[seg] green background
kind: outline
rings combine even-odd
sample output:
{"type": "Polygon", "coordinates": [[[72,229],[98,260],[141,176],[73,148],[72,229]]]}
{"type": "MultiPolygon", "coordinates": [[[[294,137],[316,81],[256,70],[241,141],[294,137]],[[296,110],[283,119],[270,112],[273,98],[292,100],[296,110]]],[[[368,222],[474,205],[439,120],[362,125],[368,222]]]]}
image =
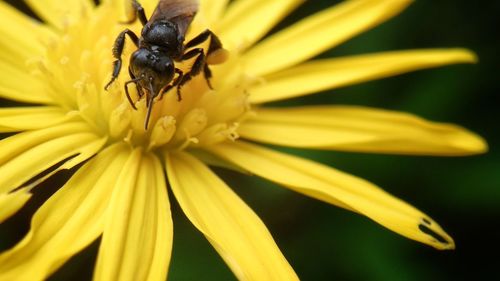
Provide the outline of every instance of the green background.
{"type": "MultiPolygon", "coordinates": [[[[497,122],[499,116],[498,75],[499,23],[500,1],[488,1],[422,0],[414,3],[399,16],[320,56],[332,57],[381,51],[437,47],[467,47],[478,53],[481,62],[476,65],[458,65],[422,71],[336,90],[290,101],[287,105],[304,104],[355,104],[411,112],[432,120],[460,124],[482,135],[490,144],[490,151],[484,155],[456,158],[397,156],[298,150],[292,152],[314,159],[371,181],[422,210],[439,222],[455,239],[458,248],[454,251],[440,251],[401,237],[358,215],[294,193],[262,180],[222,170],[215,170],[255,211],[267,225],[281,249],[302,280],[500,280],[499,266],[500,210],[500,152],[497,147],[500,138],[497,122]]],[[[172,262],[169,275],[169,280],[234,280],[234,276],[204,238],[187,220],[177,204],[173,203],[175,232],[172,262]]],[[[19,214],[0,226],[0,233],[2,248],[15,241],[28,227],[29,218],[38,203],[48,196],[47,190],[68,177],[70,173],[61,173],[45,184],[44,193],[38,192],[37,202],[33,202],[19,214]]],[[[89,280],[98,245],[96,242],[54,275],[49,280],[89,280]]],[[[289,24],[340,1],[310,0],[277,28],[282,28],[289,24]]]]}

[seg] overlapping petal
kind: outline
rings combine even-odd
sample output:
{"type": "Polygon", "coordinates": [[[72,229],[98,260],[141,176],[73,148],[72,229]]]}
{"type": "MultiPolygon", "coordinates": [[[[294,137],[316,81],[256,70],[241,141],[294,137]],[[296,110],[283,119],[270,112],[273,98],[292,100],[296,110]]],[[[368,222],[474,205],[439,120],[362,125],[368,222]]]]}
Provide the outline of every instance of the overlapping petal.
{"type": "Polygon", "coordinates": [[[256,115],[249,119],[240,126],[239,132],[242,137],[252,140],[274,144],[294,147],[327,149],[363,152],[452,156],[467,155],[480,153],[485,151],[487,146],[484,140],[475,134],[456,125],[431,122],[411,114],[362,107],[348,106],[308,106],[310,107],[282,108],[262,108],[258,110],[256,115]]]}
{"type": "MultiPolygon", "coordinates": [[[[0,97],[21,102],[34,103],[41,103],[46,104],[51,103],[52,99],[45,93],[44,82],[38,79],[32,75],[31,70],[26,69],[24,65],[20,66],[4,60],[0,60],[0,75],[5,78],[0,80],[0,97]]],[[[24,63],[24,61],[20,61],[16,63],[24,63]]]]}
{"type": "Polygon", "coordinates": [[[239,280],[298,280],[293,270],[280,252],[268,231],[262,222],[244,202],[224,183],[201,162],[188,154],[182,153],[168,155],[166,160],[167,173],[171,187],[176,198],[184,212],[194,225],[203,233],[225,261],[239,280]]]}
{"type": "Polygon", "coordinates": [[[426,50],[419,50],[397,51],[320,60],[309,62],[266,76],[263,82],[251,88],[251,95],[248,99],[253,103],[260,103],[281,100],[310,94],[325,90],[347,86],[427,68],[437,67],[450,64],[463,63],[472,63],[477,61],[477,56],[467,49],[430,49],[426,50]]]}
{"type": "Polygon", "coordinates": [[[375,26],[397,14],[410,4],[412,0],[348,0],[300,21],[300,22],[273,35],[249,50],[242,58],[247,72],[251,75],[260,76],[280,70],[306,60],[341,43],[366,30],[375,26]]]}
{"type": "Polygon", "coordinates": [[[20,189],[10,193],[4,193],[0,194],[0,223],[15,213],[24,206],[25,203],[30,199],[32,194],[26,189],[20,189]]]}
{"type": "Polygon", "coordinates": [[[0,12],[3,21],[9,23],[0,25],[0,46],[2,50],[0,53],[0,57],[2,61],[8,61],[21,66],[25,66],[26,59],[43,54],[44,50],[43,42],[46,42],[48,38],[52,37],[53,33],[41,23],[34,20],[23,14],[5,2],[1,1],[0,4],[0,12]]]}
{"type": "Polygon", "coordinates": [[[305,0],[260,1],[250,0],[239,0],[231,4],[228,8],[222,19],[217,25],[217,32],[226,46],[231,46],[230,49],[236,49],[240,51],[252,45],[263,36],[294,8],[305,0]]]}
{"type": "Polygon", "coordinates": [[[441,227],[426,215],[408,204],[394,197],[372,184],[366,181],[314,162],[240,141],[236,143],[228,143],[215,146],[210,149],[216,155],[236,164],[254,174],[287,187],[293,190],[323,201],[361,213],[382,225],[404,236],[427,244],[439,249],[449,249],[454,248],[454,243],[451,237],[443,231],[441,227]]]}
{"type": "MultiPolygon", "coordinates": [[[[167,274],[172,244],[172,223],[163,168],[157,155],[139,148],[152,136],[132,128],[126,136],[129,117],[121,128],[113,127],[123,111],[101,95],[103,77],[109,73],[100,62],[111,59],[111,52],[101,52],[107,44],[108,33],[93,33],[96,28],[125,19],[122,14],[132,1],[104,0],[97,11],[93,0],[74,0],[67,2],[52,0],[25,0],[49,26],[30,19],[0,1],[0,11],[13,26],[0,26],[0,73],[4,79],[0,83],[0,97],[23,102],[64,105],[64,110],[49,106],[0,109],[0,132],[34,130],[13,136],[0,142],[0,221],[15,213],[29,200],[31,188],[60,169],[70,168],[93,157],[53,196],[35,214],[29,234],[12,249],[0,254],[0,280],[42,280],[103,233],[94,280],[163,280],[167,274]],[[87,123],[107,131],[110,111],[112,130],[120,131],[115,144],[101,151],[108,138],[96,135],[87,123]],[[55,33],[63,34],[53,52],[45,53],[46,44],[55,33]],[[64,163],[41,179],[25,184],[60,162],[64,163]],[[32,73],[40,68],[48,81],[38,80],[32,73]],[[67,28],[70,24],[83,19],[84,28],[67,28]],[[108,21],[101,21],[87,16],[96,11],[108,21]],[[66,113],[67,108],[79,108],[78,112],[66,113]],[[35,67],[40,57],[48,58],[35,67]],[[70,48],[77,43],[84,43],[78,48],[70,48]]],[[[207,238],[240,280],[298,280],[262,222],[244,202],[200,160],[193,155],[204,155],[207,162],[255,174],[317,199],[360,213],[396,232],[439,249],[453,249],[454,241],[426,215],[368,182],[316,163],[244,142],[219,144],[199,153],[166,152],[165,167],[173,192],[186,215],[207,238]]],[[[412,0],[350,0],[312,16],[266,39],[250,50],[273,26],[303,0],[233,0],[226,11],[229,0],[202,1],[199,13],[205,24],[217,31],[226,47],[243,53],[241,62],[236,55],[228,67],[234,70],[232,77],[259,76],[261,83],[247,89],[252,103],[269,102],[421,69],[454,63],[475,61],[475,55],[465,50],[423,50],[385,53],[309,62],[286,70],[384,21],[403,10],[412,0]]],[[[296,147],[407,154],[462,155],[484,151],[487,145],[481,138],[459,127],[429,122],[412,115],[357,107],[326,106],[288,109],[255,109],[256,115],[244,119],[238,133],[249,140],[296,147]]],[[[237,133],[224,127],[237,126],[240,119],[218,120],[219,114],[213,110],[203,118],[222,122],[220,137],[235,139],[237,133]]],[[[209,109],[202,98],[198,104],[190,104],[189,97],[183,101],[183,110],[209,109]]],[[[147,16],[152,13],[159,0],[142,0],[147,16]]],[[[235,116],[246,110],[246,96],[238,99],[235,116]]],[[[193,137],[185,141],[187,146],[203,139],[193,137]]],[[[237,99],[223,99],[226,106],[237,99]]],[[[179,117],[179,131],[186,127],[179,117]]],[[[223,90],[229,94],[233,90],[232,85],[223,90]]],[[[248,87],[243,77],[240,87],[248,87]]],[[[212,105],[221,108],[217,99],[212,105]]],[[[195,21],[193,29],[202,27],[195,21]]],[[[213,125],[215,135],[219,127],[213,125]]]]}
{"type": "Polygon", "coordinates": [[[0,108],[0,132],[11,132],[41,129],[53,126],[69,120],[71,116],[58,107],[44,106],[38,106],[36,107],[18,107],[0,108]]]}
{"type": "Polygon", "coordinates": [[[200,1],[200,8],[199,13],[202,15],[206,25],[211,26],[219,22],[222,17],[224,13],[229,0],[214,0],[212,1],[200,1]]]}
{"type": "Polygon", "coordinates": [[[44,93],[43,83],[33,76],[33,60],[38,59],[44,54],[45,50],[44,45],[53,34],[49,29],[3,2],[0,2],[0,13],[4,21],[10,23],[0,25],[0,47],[2,51],[0,53],[0,75],[4,78],[0,80],[0,97],[23,102],[34,103],[50,103],[51,99],[44,93]]]}
{"type": "Polygon", "coordinates": [[[105,223],[103,236],[94,274],[94,280],[164,280],[167,273],[171,250],[173,235],[173,230],[168,199],[166,191],[166,185],[161,165],[157,157],[152,154],[146,154],[140,149],[135,149],[130,155],[124,164],[122,172],[116,179],[115,187],[109,208],[109,212],[105,223]]]}
{"type": "Polygon", "coordinates": [[[33,281],[45,279],[73,255],[80,251],[94,240],[102,233],[112,191],[115,186],[115,181],[122,170],[123,163],[128,158],[129,150],[123,145],[115,145],[103,151],[77,171],[75,175],[36,212],[32,220],[30,231],[16,246],[0,255],[0,280],[28,280],[33,281]]]}
{"type": "Polygon", "coordinates": [[[92,8],[95,6],[93,0],[75,0],[62,2],[58,0],[24,0],[34,11],[39,17],[46,21],[50,24],[58,29],[62,30],[70,22],[80,19],[82,15],[90,13],[92,8]]]}
{"type": "Polygon", "coordinates": [[[106,138],[101,138],[92,133],[88,132],[88,128],[84,124],[72,123],[62,125],[46,129],[21,133],[0,141],[0,183],[0,192],[8,192],[18,187],[25,182],[59,162],[73,156],[73,158],[58,168],[70,168],[88,159],[100,150],[106,141],[106,138]]]}

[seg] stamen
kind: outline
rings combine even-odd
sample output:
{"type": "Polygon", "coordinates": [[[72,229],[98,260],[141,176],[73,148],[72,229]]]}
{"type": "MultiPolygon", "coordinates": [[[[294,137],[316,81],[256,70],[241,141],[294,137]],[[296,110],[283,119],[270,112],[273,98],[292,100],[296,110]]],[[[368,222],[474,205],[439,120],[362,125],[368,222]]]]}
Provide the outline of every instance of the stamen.
{"type": "Polygon", "coordinates": [[[184,139],[192,137],[197,135],[207,126],[208,120],[206,112],[204,109],[194,108],[184,116],[179,127],[179,129],[175,137],[177,141],[177,139],[184,139]]]}
{"type": "Polygon", "coordinates": [[[148,146],[148,150],[161,146],[169,142],[172,138],[176,131],[176,119],[171,116],[163,116],[156,122],[154,128],[152,129],[152,133],[150,137],[150,141],[148,146]]]}
{"type": "Polygon", "coordinates": [[[211,145],[228,140],[228,139],[232,141],[236,140],[239,136],[237,132],[237,129],[239,125],[238,123],[234,123],[229,126],[225,123],[218,123],[211,126],[204,130],[198,137],[202,145],[211,145]]]}
{"type": "Polygon", "coordinates": [[[130,127],[132,116],[131,112],[129,108],[130,105],[125,101],[112,111],[109,120],[109,132],[112,137],[117,138],[126,134],[126,132],[130,127]]]}
{"type": "MultiPolygon", "coordinates": [[[[39,65],[36,69],[37,75],[50,76],[52,83],[47,92],[60,100],[68,110],[74,112],[75,118],[80,118],[91,124],[93,129],[100,134],[108,134],[112,140],[125,142],[134,147],[143,147],[149,151],[162,147],[169,149],[184,149],[190,146],[204,146],[238,138],[236,130],[238,124],[249,110],[248,96],[244,90],[250,82],[243,73],[243,69],[234,63],[237,59],[237,54],[228,52],[224,49],[215,50],[206,58],[213,71],[212,82],[216,88],[212,90],[208,89],[202,73],[194,77],[183,88],[183,99],[179,102],[175,95],[171,94],[159,99],[155,96],[152,78],[144,74],[144,79],[149,80],[142,96],[135,84],[127,88],[132,103],[129,103],[124,86],[135,81],[124,70],[107,91],[103,90],[112,69],[111,51],[107,47],[112,46],[115,36],[120,32],[122,27],[117,25],[115,30],[110,30],[111,34],[89,32],[88,25],[97,27],[112,24],[108,15],[100,14],[96,17],[89,18],[86,26],[76,24],[68,25],[61,36],[46,42],[48,54],[45,59],[33,59],[27,63],[39,65]],[[225,83],[217,82],[222,75],[225,83]]],[[[132,44],[127,44],[122,55],[124,69],[128,68],[128,58],[135,48],[132,44]]],[[[187,72],[192,66],[188,63],[181,63],[176,66],[187,72]]]]}

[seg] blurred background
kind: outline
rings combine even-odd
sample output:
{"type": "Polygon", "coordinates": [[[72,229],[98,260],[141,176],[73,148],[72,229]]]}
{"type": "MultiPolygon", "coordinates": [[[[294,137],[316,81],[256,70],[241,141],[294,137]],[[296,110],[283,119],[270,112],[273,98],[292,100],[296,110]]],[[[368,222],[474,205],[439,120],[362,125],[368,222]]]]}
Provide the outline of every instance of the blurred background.
{"type": "MultiPolygon", "coordinates": [[[[467,47],[477,52],[481,62],[476,65],[457,65],[422,71],[292,100],[287,104],[354,104],[411,112],[434,121],[457,123],[478,133],[488,141],[491,150],[486,154],[477,156],[452,158],[401,156],[294,150],[293,153],[312,158],[375,183],[394,195],[414,205],[438,221],[456,241],[456,251],[439,251],[397,235],[361,216],[294,193],[262,180],[222,170],[215,170],[255,211],[267,225],[281,249],[302,280],[500,280],[500,256],[500,152],[498,148],[500,136],[498,121],[500,108],[499,87],[499,23],[500,1],[467,1],[445,0],[426,1],[422,0],[414,3],[400,15],[385,23],[322,55],[329,57],[393,50],[439,47],[467,47]]],[[[185,218],[175,202],[173,206],[175,228],[173,256],[169,276],[169,280],[235,280],[233,275],[210,245],[185,218]]],[[[50,278],[50,280],[90,280],[98,245],[97,241],[50,278]]],[[[2,249],[16,241],[29,225],[29,218],[38,203],[34,201],[28,208],[0,227],[2,249]]],[[[306,16],[339,2],[331,0],[310,0],[278,27],[274,32],[306,16]]],[[[68,177],[70,173],[60,173],[46,184],[45,190],[68,177]]],[[[10,0],[17,6],[24,10],[20,1],[10,0]]],[[[40,203],[48,194],[37,194],[40,203]]]]}

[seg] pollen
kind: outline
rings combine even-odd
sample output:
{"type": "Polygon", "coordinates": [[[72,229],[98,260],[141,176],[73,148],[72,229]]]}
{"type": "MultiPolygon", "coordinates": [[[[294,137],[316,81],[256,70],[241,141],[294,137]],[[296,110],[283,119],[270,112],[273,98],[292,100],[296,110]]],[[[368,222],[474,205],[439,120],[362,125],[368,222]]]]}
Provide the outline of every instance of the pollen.
{"type": "MultiPolygon", "coordinates": [[[[112,142],[125,142],[134,147],[143,147],[147,150],[164,149],[176,150],[209,145],[228,140],[235,140],[238,136],[236,130],[239,123],[250,110],[247,94],[244,89],[249,83],[242,73],[238,73],[233,66],[238,59],[236,55],[231,55],[225,50],[215,53],[208,58],[213,75],[210,81],[211,89],[202,74],[196,76],[180,89],[180,101],[175,87],[154,99],[148,130],[144,125],[148,109],[145,96],[139,96],[137,87],[132,83],[127,85],[135,110],[128,100],[125,93],[125,83],[131,79],[127,72],[130,56],[137,48],[131,43],[126,44],[122,55],[123,63],[120,75],[107,91],[103,89],[111,76],[113,62],[112,49],[115,38],[125,28],[129,28],[138,34],[142,28],[140,24],[126,25],[110,21],[110,15],[95,13],[87,16],[87,21],[83,20],[68,24],[62,34],[47,43],[47,59],[40,62],[38,74],[58,78],[47,80],[53,81],[49,86],[63,107],[74,113],[75,117],[85,120],[98,134],[110,137],[112,142]],[[95,26],[114,26],[106,30],[97,28],[89,29],[88,24],[95,26]],[[223,83],[219,80],[224,77],[223,83]]],[[[189,60],[181,63],[176,62],[176,66],[186,72],[192,65],[193,61],[189,60]]],[[[197,31],[203,27],[192,26],[197,31]]]]}
{"type": "Polygon", "coordinates": [[[174,198],[186,216],[214,247],[239,280],[299,280],[261,219],[209,166],[216,166],[259,177],[305,195],[358,213],[399,234],[439,249],[453,249],[453,239],[429,216],[367,181],[286,151],[275,150],[268,145],[304,149],[419,155],[455,156],[482,153],[488,146],[481,137],[459,126],[429,121],[411,114],[365,107],[323,104],[317,105],[274,107],[266,103],[279,101],[431,67],[477,61],[476,54],[462,48],[397,51],[325,59],[318,55],[397,14],[412,1],[407,0],[347,1],[278,30],[276,24],[303,1],[236,0],[232,1],[190,0],[110,1],[44,1],[26,0],[43,21],[37,21],[20,14],[6,3],[0,4],[5,26],[0,46],[4,62],[0,63],[0,97],[28,104],[0,110],[0,133],[14,133],[0,142],[0,222],[20,210],[36,194],[31,190],[59,171],[70,168],[71,177],[33,215],[30,230],[17,245],[0,253],[0,280],[42,280],[50,277],[63,264],[94,241],[100,240],[93,280],[122,279],[132,275],[135,280],[165,280],[171,258],[173,227],[169,197],[174,198]],[[124,25],[123,5],[129,3],[138,11],[142,3],[147,14],[138,13],[142,22],[170,18],[178,30],[159,28],[172,38],[174,56],[167,52],[163,42],[147,36],[140,21],[124,25]],[[145,51],[146,56],[131,62],[134,72],[129,70],[129,59],[138,48],[145,51]],[[134,240],[143,242],[138,248],[134,240]]]}

